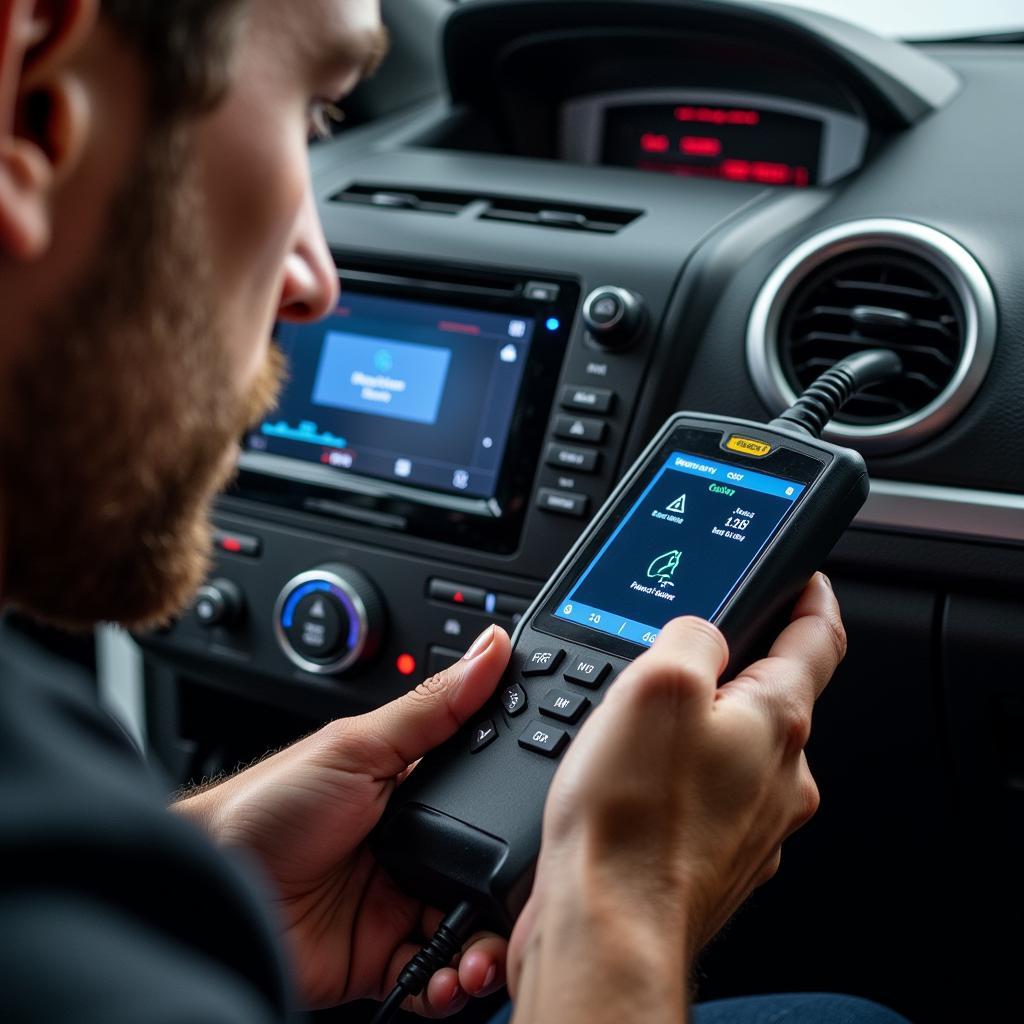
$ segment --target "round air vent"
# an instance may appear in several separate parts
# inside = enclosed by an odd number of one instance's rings
[[[813,380],[843,357],[865,348],[886,347],[899,353],[906,369],[902,378],[867,389],[844,409],[825,435],[872,452],[884,452],[917,443],[943,427],[962,411],[978,389],[990,364],[995,336],[995,304],[988,281],[973,257],[949,236],[910,221],[868,220],[843,224],[811,237],[786,257],[762,287],[752,311],[747,340],[749,366],[760,395],[775,412],[785,408]]]

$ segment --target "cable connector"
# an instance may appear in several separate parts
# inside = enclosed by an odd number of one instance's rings
[[[371,1024],[388,1024],[407,997],[419,995],[437,971],[449,965],[472,933],[479,918],[479,913],[469,902],[463,901],[446,916],[431,938],[406,966],[399,975],[395,987],[382,1004],[373,1018]]]
[[[872,349],[856,353],[838,362],[810,385],[793,405],[770,423],[770,427],[796,429],[818,439],[830,421],[857,392],[868,386],[900,375],[903,371],[902,361],[896,353],[883,349]]]

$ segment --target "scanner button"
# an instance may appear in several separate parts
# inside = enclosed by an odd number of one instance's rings
[[[591,688],[599,687],[612,668],[610,664],[584,655],[573,659],[570,666],[564,673],[564,678],[568,681]]]
[[[576,722],[590,705],[589,699],[583,696],[556,689],[548,692],[539,706],[539,710],[542,715],[552,717],[571,724]]]
[[[565,651],[561,649],[552,647],[534,648],[526,658],[521,671],[524,676],[545,675],[553,673],[561,663],[565,655]]]
[[[526,694],[522,687],[517,684],[513,684],[504,688],[501,693],[501,702],[505,711],[510,717],[514,717],[522,712],[526,709],[528,703]]]
[[[533,720],[519,738],[518,742],[521,747],[549,757],[554,757],[558,755],[568,742],[568,734],[561,730],[552,727],[538,720]]]
[[[496,738],[497,734],[494,724],[491,720],[486,720],[476,724],[473,729],[473,736],[470,748],[470,753],[474,754],[479,752],[489,745]]]

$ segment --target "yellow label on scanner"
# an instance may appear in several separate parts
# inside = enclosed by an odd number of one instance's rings
[[[728,440],[725,447],[729,450],[750,456],[759,458],[767,455],[774,449],[770,443],[733,434]]]

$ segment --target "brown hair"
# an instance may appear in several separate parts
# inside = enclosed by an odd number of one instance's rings
[[[102,15],[139,51],[150,79],[150,114],[157,118],[168,118],[180,114],[200,111],[216,103],[225,90],[229,79],[232,46],[247,0],[101,0]]]

